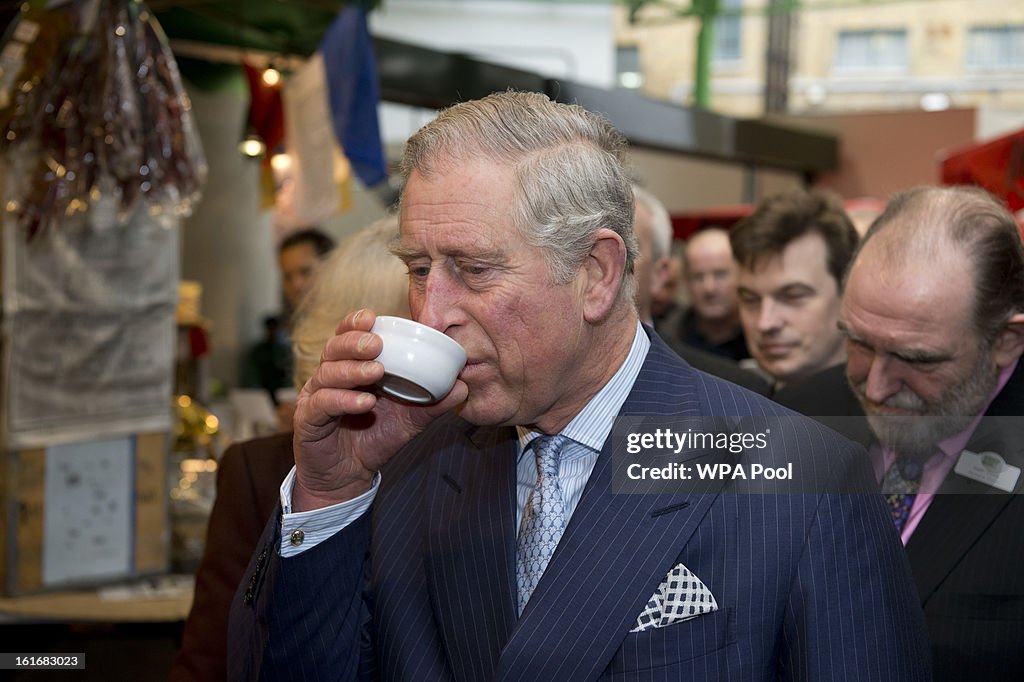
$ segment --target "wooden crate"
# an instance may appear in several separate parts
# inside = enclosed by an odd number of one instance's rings
[[[123,543],[130,543],[128,564],[123,571],[102,576],[66,577],[57,582],[45,580],[46,519],[63,503],[67,514],[67,500],[46,499],[47,448],[7,450],[0,468],[0,489],[3,493],[4,513],[0,515],[0,529],[3,540],[0,567],[0,588],[8,597],[45,591],[88,586],[166,572],[170,562],[167,492],[167,468],[169,437],[165,432],[136,434],[130,437],[132,445],[130,455],[132,470],[127,478],[129,490],[110,491],[129,501],[128,538],[105,537],[115,548],[123,548]],[[84,518],[88,517],[90,509],[81,509]],[[75,566],[68,566],[66,571],[73,574]]]

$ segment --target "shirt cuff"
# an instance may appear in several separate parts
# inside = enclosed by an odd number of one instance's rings
[[[280,493],[282,510],[281,535],[279,552],[281,557],[289,557],[297,555],[312,548],[331,537],[362,516],[368,509],[375,498],[381,479],[379,472],[374,475],[370,490],[351,500],[315,510],[291,513],[291,502],[296,470],[294,466],[281,484]]]

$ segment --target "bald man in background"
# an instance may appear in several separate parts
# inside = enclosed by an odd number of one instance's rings
[[[638,246],[638,254],[634,264],[636,287],[635,298],[639,319],[647,325],[652,324],[652,293],[664,284],[664,278],[671,275],[668,263],[671,259],[668,245],[671,240],[671,225],[668,212],[658,199],[647,190],[634,185],[635,208],[633,224]],[[659,333],[673,351],[697,369],[719,377],[763,395],[768,393],[770,386],[759,374],[743,368],[726,358],[688,344],[675,338],[668,338]]]
[[[709,228],[692,235],[683,248],[683,282],[687,289],[691,305],[688,309],[675,311],[666,317],[658,329],[663,338],[670,338],[698,349],[735,361],[750,357],[740,320],[737,293],[738,264],[733,259],[728,233],[720,228]]]
[[[639,243],[640,253],[634,264],[637,286],[635,298],[641,321],[649,325],[653,325],[652,312],[652,298],[655,292],[664,289],[668,280],[671,276],[671,250],[672,230],[670,217],[663,204],[647,190],[634,184],[633,189],[635,200],[634,225]]]

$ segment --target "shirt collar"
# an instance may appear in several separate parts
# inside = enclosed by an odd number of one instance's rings
[[[594,451],[600,451],[613,427],[614,421],[633,386],[652,343],[638,321],[634,338],[628,354],[622,364],[611,378],[570,422],[565,427],[560,434]],[[542,434],[538,431],[519,426],[517,429],[521,455],[532,440]]]

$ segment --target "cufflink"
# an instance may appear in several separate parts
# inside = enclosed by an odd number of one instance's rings
[[[294,546],[301,545],[304,539],[304,532],[300,529],[295,529],[290,535],[290,544]]]

